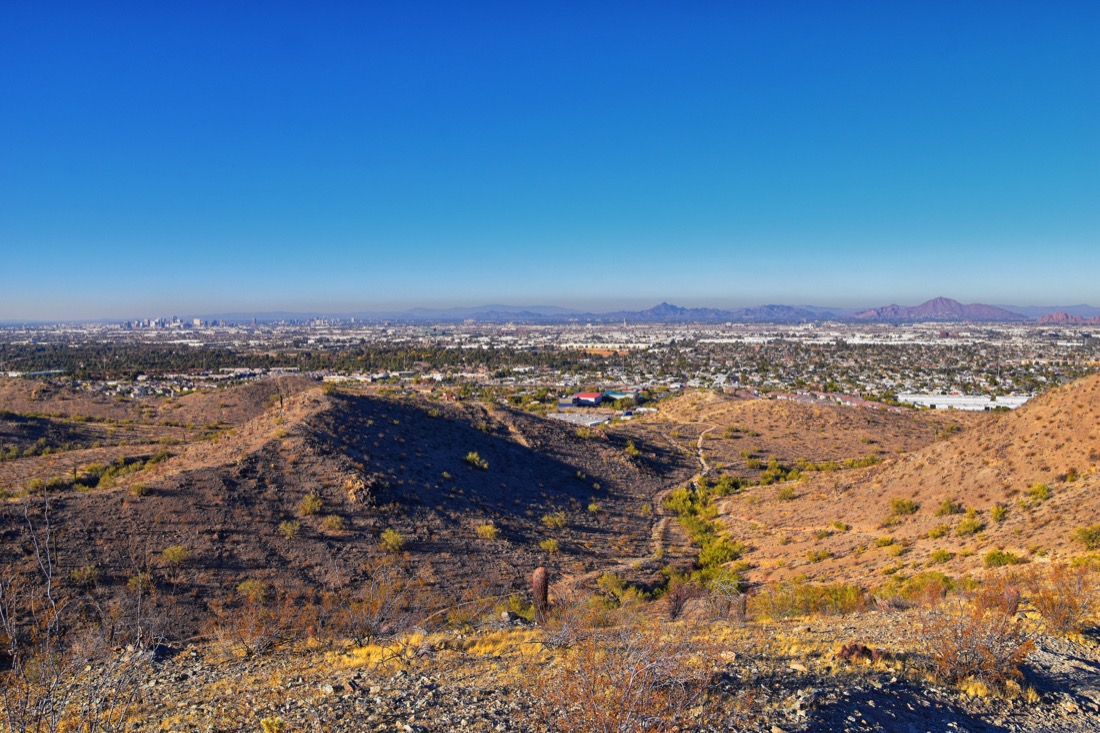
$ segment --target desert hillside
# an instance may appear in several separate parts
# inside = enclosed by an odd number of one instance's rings
[[[1024,561],[1047,562],[1080,554],[1084,549],[1072,536],[1078,528],[1093,524],[1100,515],[1100,377],[1093,376],[1047,392],[1016,411],[997,414],[908,455],[891,457],[869,468],[805,474],[803,481],[753,488],[721,502],[722,521],[732,534],[754,545],[755,576],[763,580],[804,574],[811,578],[842,578],[881,583],[884,573],[910,574],[930,567],[953,574],[981,569],[990,550],[1003,550]]]
[[[582,437],[571,427],[507,409],[471,404],[431,403],[417,398],[337,393],[314,387],[308,389],[220,394],[221,404],[245,404],[236,414],[256,416],[183,443],[122,445],[64,451],[3,462],[0,473],[14,497],[34,486],[32,476],[50,476],[51,517],[60,568],[66,575],[93,562],[101,586],[123,587],[139,573],[168,577],[161,553],[169,547],[185,547],[187,560],[166,585],[196,623],[209,601],[232,594],[239,584],[250,579],[305,596],[338,587],[356,587],[367,565],[395,553],[443,593],[456,593],[480,583],[496,592],[522,586],[525,577],[541,562],[562,575],[582,575],[600,567],[637,560],[632,569],[656,583],[663,563],[649,557],[660,492],[691,475],[691,463],[667,446],[639,440],[636,454],[626,452],[623,439],[601,434]],[[82,484],[93,460],[133,461],[131,470],[90,485]],[[4,522],[9,551],[18,546],[23,523],[15,499]]]

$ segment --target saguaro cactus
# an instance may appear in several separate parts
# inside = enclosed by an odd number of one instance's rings
[[[536,622],[542,622],[548,609],[548,574],[545,567],[539,566],[533,572],[531,578],[531,589],[535,611]]]

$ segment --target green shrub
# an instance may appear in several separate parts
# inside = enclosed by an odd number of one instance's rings
[[[812,550],[807,553],[807,560],[811,563],[819,563],[831,557],[831,553],[827,550],[820,550],[814,551]]]
[[[481,524],[476,527],[476,533],[479,538],[487,540],[496,540],[499,536],[499,529],[491,522]]]
[[[878,589],[878,595],[887,598],[897,598],[912,602],[931,604],[944,597],[950,591],[954,590],[957,584],[950,577],[939,571],[925,571],[908,578],[893,577]]]
[[[797,494],[793,488],[789,487],[783,487],[777,494],[777,498],[782,501],[791,501],[797,498]]]
[[[1004,521],[1008,513],[1008,507],[999,503],[993,506],[990,511],[990,515],[993,520],[999,523]]]
[[[703,544],[697,559],[697,564],[703,568],[719,566],[737,559],[745,552],[745,545],[738,541],[731,541],[728,537],[718,536]]]
[[[151,576],[147,573],[138,573],[131,576],[127,579],[127,587],[130,592],[143,594],[149,592],[152,588],[153,584]]]
[[[284,521],[279,524],[278,529],[279,533],[285,538],[289,540],[294,538],[300,533],[300,523],[296,521]]]
[[[270,587],[266,581],[255,579],[246,579],[237,585],[236,590],[239,596],[252,603],[260,603],[267,599],[270,592]]]
[[[322,529],[331,533],[342,533],[348,531],[348,524],[344,517],[337,514],[331,514],[324,517],[321,522]]]
[[[1051,495],[1050,487],[1044,483],[1033,483],[1027,490],[1027,494],[1033,501],[1038,502],[1047,501]]]
[[[955,553],[942,549],[938,549],[930,554],[930,562],[934,564],[942,564],[949,561],[955,557]]]
[[[179,567],[189,559],[189,552],[187,548],[181,545],[175,545],[166,548],[162,551],[161,556],[166,565],[173,567]]]
[[[902,498],[892,498],[889,503],[890,509],[892,514],[898,516],[903,516],[915,514],[919,509],[919,504],[913,500]]]
[[[382,545],[387,551],[394,553],[400,552],[404,547],[406,542],[404,536],[392,528],[388,528],[382,532],[380,537]]]
[[[479,470],[488,470],[489,466],[488,462],[484,459],[475,451],[471,451],[463,459],[465,463]]]
[[[597,502],[593,501],[587,506],[587,511],[594,514],[600,512],[600,506]]]
[[[950,530],[949,526],[945,524],[940,524],[927,532],[927,537],[931,539],[937,539],[946,536]]]
[[[956,536],[963,537],[976,534],[985,528],[985,524],[974,509],[967,511],[966,518],[961,521],[955,530]]]
[[[1100,549],[1100,524],[1096,524],[1088,527],[1082,527],[1075,530],[1072,536],[1074,540],[1083,544],[1087,550],[1093,550]]]
[[[992,550],[985,555],[983,562],[986,568],[990,568],[999,567],[1007,565],[1025,564],[1027,560],[1007,551],[999,550]]]
[[[950,498],[945,498],[941,503],[936,512],[936,516],[946,516],[964,513],[964,509],[961,504]]]
[[[864,609],[866,605],[866,593],[859,586],[839,583],[835,584],[811,584],[804,581],[795,580],[781,583],[767,587],[751,598],[751,609],[755,614],[775,620],[806,615],[841,615]]]
[[[94,587],[98,584],[102,576],[100,569],[95,564],[89,564],[71,571],[70,576],[71,580],[77,585],[84,587]]]
[[[300,516],[311,516],[319,513],[323,507],[324,503],[322,499],[316,494],[311,492],[302,498],[298,505],[297,510]]]
[[[548,528],[553,529],[559,529],[564,527],[566,523],[566,514],[562,511],[556,512],[543,515],[541,519],[542,524]]]
[[[539,544],[540,548],[549,553],[552,554],[559,552],[560,548],[560,544],[557,539],[549,538],[542,540]]]
[[[885,536],[876,539],[874,543],[876,547],[885,547],[890,546],[895,544],[896,542],[895,538],[890,536]]]

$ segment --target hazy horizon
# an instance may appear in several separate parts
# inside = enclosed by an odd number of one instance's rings
[[[918,304],[941,294],[965,303],[1062,305],[1100,302],[1095,273],[1100,271],[1100,99],[1092,92],[1100,62],[1100,5],[930,4],[909,8],[861,2],[797,8],[731,5],[703,9],[632,4],[628,10],[584,5],[469,7],[427,4],[339,6],[14,5],[0,9],[0,196],[0,321],[125,319],[225,312],[346,312],[504,303],[557,305],[587,310],[649,307],[659,302],[728,309],[772,303],[852,308]]]
[[[298,318],[311,317],[400,316],[418,311],[435,312],[478,310],[497,307],[509,309],[561,309],[566,312],[596,315],[626,311],[644,311],[664,303],[683,308],[704,308],[734,311],[738,309],[777,305],[834,310],[839,315],[891,305],[918,306],[937,297],[946,297],[967,305],[974,304],[1021,310],[1042,309],[1052,311],[1059,308],[1083,308],[1100,311],[1100,307],[1089,303],[983,303],[944,296],[930,296],[914,302],[881,300],[873,303],[833,304],[773,300],[741,303],[691,299],[663,298],[652,300],[578,301],[572,304],[548,302],[529,302],[497,303],[476,301],[464,302],[412,302],[366,305],[347,305],[343,307],[292,307],[201,309],[176,308],[163,311],[111,312],[99,315],[60,317],[0,318],[0,325],[67,323],[121,322],[168,318],[201,319],[268,317],[282,316]]]

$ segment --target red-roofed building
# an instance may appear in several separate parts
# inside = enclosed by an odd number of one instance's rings
[[[572,402],[577,405],[597,406],[603,399],[603,394],[598,392],[582,392],[574,395]]]

